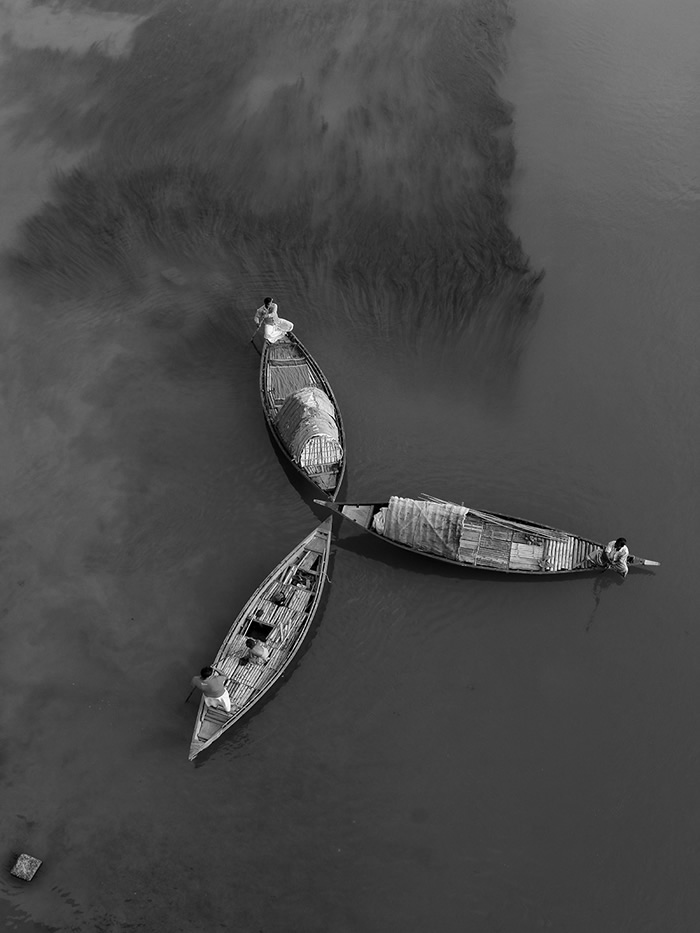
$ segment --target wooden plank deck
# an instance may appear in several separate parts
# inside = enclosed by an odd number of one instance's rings
[[[510,567],[515,570],[531,571],[538,571],[542,569],[540,562],[544,554],[544,541],[536,544],[521,542],[516,542],[514,537],[514,541],[511,546]]]
[[[373,505],[346,505],[342,507],[342,514],[365,528],[369,528],[373,515]]]
[[[303,359],[291,363],[280,365],[269,365],[267,373],[267,387],[269,395],[277,407],[292,393],[309,386],[316,386],[320,385],[308,364]]]
[[[492,524],[470,512],[464,521],[461,533],[458,557],[460,562],[477,567],[488,567],[494,569],[533,572],[548,570],[553,572],[574,569],[583,563],[592,545],[585,540],[561,533],[542,535],[519,528],[511,528],[503,524]]]
[[[546,544],[544,559],[547,570],[552,571],[570,570],[575,566],[574,553],[575,553],[574,546],[577,539],[571,536],[558,539],[549,539]]]
[[[514,533],[512,529],[499,525],[488,523],[469,512],[464,520],[461,528],[458,555],[460,562],[476,567],[484,567],[506,571],[510,568],[512,539]]]
[[[280,364],[285,361],[304,360],[304,356],[299,347],[287,338],[283,339],[273,344],[268,347],[268,358]]]
[[[487,567],[502,570],[507,570],[509,565],[509,557],[510,559],[509,547],[504,542],[504,546],[500,548],[480,547],[476,559],[475,567]]]

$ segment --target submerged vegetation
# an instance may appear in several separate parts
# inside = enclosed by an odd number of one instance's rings
[[[19,95],[26,108],[13,125],[19,139],[47,132],[55,144],[86,153],[76,168],[56,180],[51,202],[25,222],[8,261],[12,274],[35,292],[55,299],[109,289],[147,289],[153,268],[199,268],[220,273],[233,301],[243,278],[281,280],[308,303],[352,309],[355,315],[416,328],[435,322],[460,329],[496,317],[521,331],[532,317],[539,279],[508,226],[508,188],[514,162],[510,109],[497,93],[497,77],[504,64],[503,37],[509,26],[506,3],[477,0],[467,6],[450,3],[362,2],[310,4],[246,2],[227,10],[213,2],[167,4],[136,28],[128,53],[115,59],[96,46],[86,54],[15,48],[4,68],[5,87]]]

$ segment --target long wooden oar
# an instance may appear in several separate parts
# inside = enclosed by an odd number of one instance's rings
[[[250,343],[254,343],[253,342],[258,334],[263,323],[262,320],[258,325],[255,331],[250,340]]]

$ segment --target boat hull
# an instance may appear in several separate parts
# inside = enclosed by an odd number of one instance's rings
[[[591,552],[604,546],[599,542],[547,526],[508,516],[468,508],[429,497],[416,500],[401,500],[427,505],[433,503],[460,510],[459,543],[453,548],[458,556],[452,556],[392,538],[377,531],[378,517],[383,509],[388,509],[389,502],[369,503],[331,503],[315,500],[342,517],[386,542],[409,552],[434,559],[464,569],[477,569],[525,575],[558,576],[576,573],[589,573],[603,569],[589,560]],[[659,566],[658,562],[631,555],[628,560],[629,568]]]
[[[315,360],[301,342],[292,332],[273,344],[266,341],[262,347],[260,367],[260,395],[264,416],[273,439],[296,473],[331,501],[335,499],[344,478],[346,460],[345,449],[345,437],[341,414],[330,384]],[[287,398],[295,392],[310,387],[320,389],[329,399],[333,409],[333,416],[338,432],[338,442],[343,454],[340,461],[316,464],[313,468],[306,468],[291,452],[280,431],[277,418]]]
[[[299,650],[317,612],[327,575],[332,535],[332,518],[329,517],[283,559],[256,589],[232,624],[211,666],[224,676],[231,701],[231,711],[228,715],[223,709],[207,707],[201,697],[188,758],[193,759],[252,709],[282,676]],[[248,653],[246,639],[251,637],[266,645],[270,656],[265,664],[241,663]]]

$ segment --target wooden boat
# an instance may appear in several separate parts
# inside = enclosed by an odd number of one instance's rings
[[[296,470],[332,501],[335,497],[342,482],[345,469],[345,439],[341,415],[330,384],[313,358],[298,338],[290,332],[273,344],[265,340],[261,353],[260,376],[260,394],[265,418],[274,439]]]
[[[285,557],[257,588],[234,621],[211,666],[224,676],[231,701],[231,712],[227,713],[220,707],[208,707],[201,697],[189,753],[190,760],[210,745],[257,704],[268,690],[279,680],[302,644],[318,608],[327,573],[332,535],[332,517],[329,517]],[[248,654],[246,638],[253,638],[269,650],[268,660],[263,664],[241,662]]]
[[[434,558],[455,566],[513,573],[553,576],[595,570],[596,566],[587,557],[602,544],[552,527],[499,514],[486,512],[427,496],[416,500],[393,497],[389,502],[371,503],[329,503],[319,499],[315,501],[386,541],[411,552]],[[659,566],[659,562],[629,555],[628,567]]]

